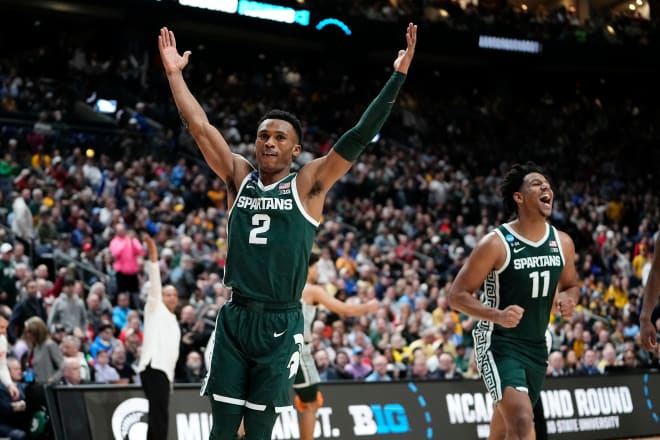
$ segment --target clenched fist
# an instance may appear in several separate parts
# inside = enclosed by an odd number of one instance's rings
[[[511,305],[500,311],[498,318],[495,323],[503,327],[508,328],[512,328],[516,327],[519,323],[522,317],[524,312],[523,308],[517,305]]]

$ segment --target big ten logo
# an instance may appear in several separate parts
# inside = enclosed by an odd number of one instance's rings
[[[277,419],[272,432],[272,440],[288,440],[300,438],[299,429],[299,423],[298,419],[299,415],[295,409],[287,409],[282,411]],[[333,411],[331,407],[322,407],[317,410],[317,419],[313,436],[316,439],[338,438],[342,435],[340,429],[332,426],[331,419]]]
[[[397,403],[391,403],[382,405],[378,404],[366,405],[349,405],[348,410],[354,421],[354,426],[353,431],[356,436],[360,436],[390,434],[400,434],[410,431],[410,427],[407,414],[403,406]]]

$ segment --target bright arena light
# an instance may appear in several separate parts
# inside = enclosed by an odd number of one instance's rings
[[[206,9],[228,13],[236,13],[238,6],[238,0],[178,0],[181,5],[194,7]]]
[[[507,51],[529,53],[540,53],[542,49],[542,46],[539,42],[531,40],[524,40],[491,36],[485,36],[483,35],[479,37],[479,42],[478,44],[480,48]]]

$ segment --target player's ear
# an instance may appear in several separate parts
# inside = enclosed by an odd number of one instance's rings
[[[514,192],[513,194],[513,198],[514,200],[517,204],[521,204],[523,202],[523,198],[522,193],[518,192]]]
[[[298,156],[301,152],[302,150],[302,146],[299,144],[295,144],[292,149],[292,154],[294,158]]]

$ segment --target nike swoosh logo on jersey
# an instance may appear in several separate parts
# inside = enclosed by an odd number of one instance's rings
[[[275,332],[273,334],[274,339],[275,338],[277,338],[283,335],[286,331],[286,330],[283,331],[279,333]]]
[[[513,250],[514,254],[516,254],[525,249],[527,247],[523,247],[521,248],[514,248]]]

